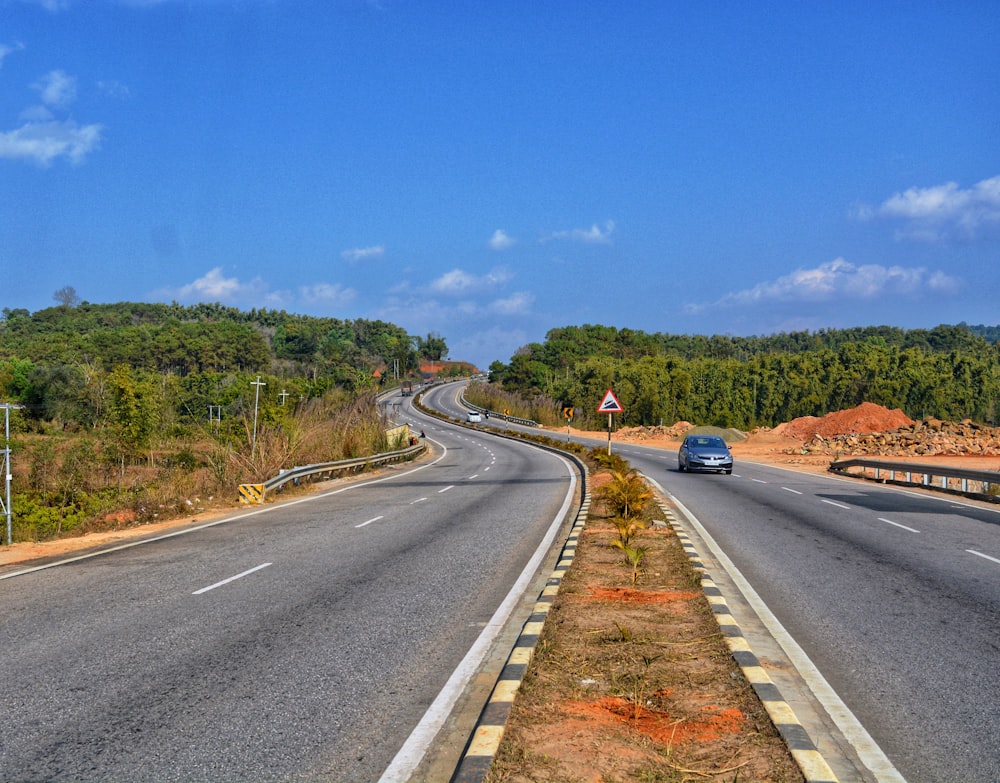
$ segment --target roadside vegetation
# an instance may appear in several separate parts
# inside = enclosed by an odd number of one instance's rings
[[[470,374],[471,366],[443,361],[448,349],[441,336],[416,337],[387,322],[311,318],[264,310],[244,312],[219,305],[194,306],[130,303],[95,305],[78,301],[70,288],[56,292],[61,305],[34,313],[5,309],[0,324],[0,401],[10,407],[13,541],[41,540],[151,522],[234,502],[239,483],[260,482],[291,466],[363,456],[386,450],[386,425],[374,402],[380,387],[407,378],[420,379],[420,366],[429,361],[448,372]]]
[[[508,391],[499,384],[472,382],[465,391],[465,399],[477,407],[523,419],[532,420],[544,426],[557,426],[565,422],[559,407],[555,401],[541,394],[528,398],[517,392]]]

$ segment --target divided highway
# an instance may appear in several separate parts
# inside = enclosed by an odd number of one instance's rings
[[[534,600],[546,573],[541,565],[580,490],[566,459],[534,448],[411,415],[437,447],[434,459],[420,465],[403,465],[306,498],[251,510],[216,524],[146,544],[27,573],[0,575],[0,636],[3,640],[3,686],[0,690],[0,778],[11,781],[370,781],[406,778],[423,756],[421,737],[434,734],[467,684],[452,677],[471,649],[496,653],[508,613],[520,611],[521,593]],[[509,622],[515,633],[525,617]]]
[[[696,539],[713,540],[779,621],[891,762],[863,752],[875,772],[864,772],[864,780],[906,780],[910,783],[947,783],[1000,780],[1000,507],[959,499],[737,461],[732,475],[678,473],[675,452],[615,443],[613,448],[663,487],[699,524],[687,523]],[[699,547],[710,562],[715,556],[704,540]]]

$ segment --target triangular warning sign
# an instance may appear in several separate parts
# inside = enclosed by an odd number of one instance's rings
[[[614,394],[609,388],[598,408],[598,413],[619,413],[623,412],[623,408]]]

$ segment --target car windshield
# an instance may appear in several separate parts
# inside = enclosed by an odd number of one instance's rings
[[[694,438],[689,438],[689,447],[710,448],[726,448],[725,442],[721,437],[713,436],[701,436]]]

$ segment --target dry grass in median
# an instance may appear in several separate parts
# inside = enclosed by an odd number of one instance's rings
[[[800,782],[804,779],[763,707],[732,658],[701,589],[700,582],[675,534],[664,524],[637,526],[630,543],[644,551],[637,568],[619,545],[620,528],[606,503],[595,502],[573,563],[550,612],[488,779],[492,783],[621,782],[671,783],[683,781]],[[610,480],[608,472],[593,477],[596,488]],[[643,519],[649,524],[659,511],[647,509]]]

